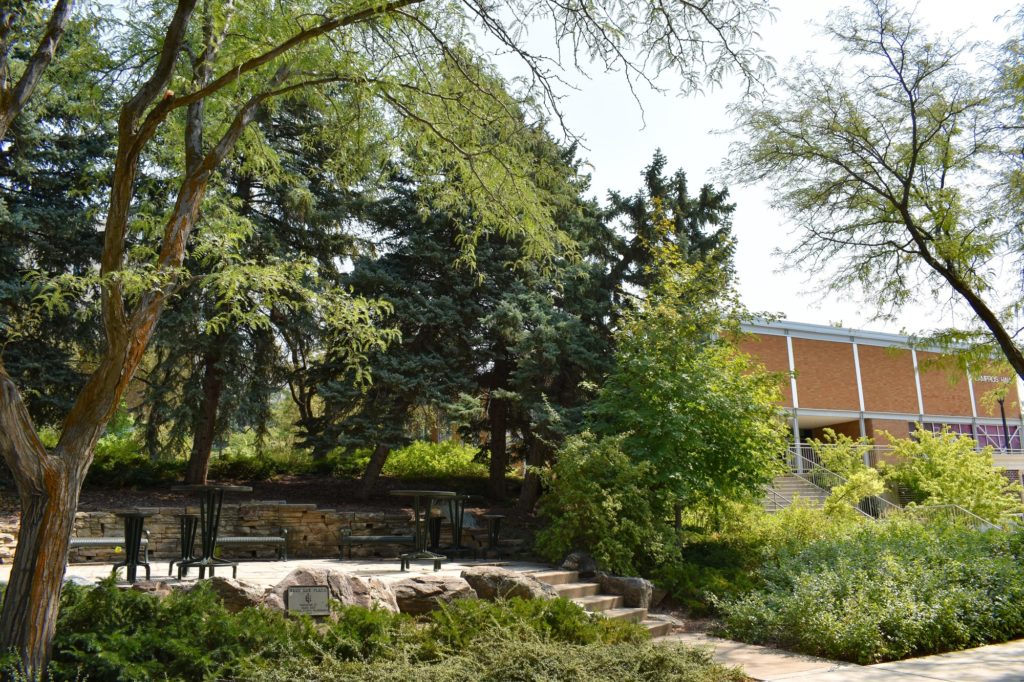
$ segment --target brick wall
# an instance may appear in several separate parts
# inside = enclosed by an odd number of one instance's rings
[[[851,344],[794,338],[793,347],[799,408],[810,408],[858,411],[859,405],[855,368]]]
[[[900,350],[860,344],[858,348],[865,405],[865,410],[871,412],[891,412],[913,414],[918,414],[918,404],[912,355],[909,350]]]

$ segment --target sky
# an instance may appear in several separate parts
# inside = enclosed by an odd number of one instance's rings
[[[680,97],[671,74],[662,74],[657,83],[671,93],[638,92],[642,111],[621,74],[590,73],[590,79],[568,73],[577,90],[564,89],[562,107],[568,128],[585,139],[581,155],[589,162],[593,194],[603,199],[610,188],[629,195],[641,188],[641,173],[658,147],[668,156],[668,172],[683,168],[694,193],[705,182],[722,182],[716,171],[734,138],[726,106],[741,95],[737,82],[709,94]],[[736,207],[733,228],[737,241],[736,265],[741,296],[749,310],[776,313],[789,320],[883,331],[916,333],[956,324],[956,312],[946,307],[926,303],[906,308],[895,322],[871,321],[873,310],[860,304],[856,293],[822,296],[820,280],[808,279],[808,273],[782,272],[783,259],[771,252],[794,242],[784,216],[770,209],[768,188],[729,186]],[[776,21],[761,27],[761,47],[774,58],[781,73],[792,58],[801,58],[811,49],[830,62],[835,49],[814,27],[825,21],[829,12],[850,3],[833,0],[776,0]],[[973,39],[1000,42],[1007,36],[1005,22],[997,23],[994,18],[1017,7],[1008,0],[926,0],[917,5],[917,13],[932,30],[947,34],[963,30]]]

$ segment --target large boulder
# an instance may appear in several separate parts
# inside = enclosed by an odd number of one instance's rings
[[[137,591],[153,595],[159,598],[163,598],[170,595],[173,591],[172,587],[167,581],[155,580],[139,580],[131,585],[131,589]],[[72,580],[76,577],[72,576]]]
[[[461,575],[472,588],[480,598],[490,600],[518,597],[526,599],[550,599],[557,598],[558,594],[554,587],[541,581],[530,575],[494,566],[475,566],[464,569]]]
[[[586,580],[593,578],[598,573],[598,566],[596,561],[589,553],[582,551],[574,551],[567,555],[563,561],[560,568],[565,570],[578,572],[580,578]]]
[[[209,588],[220,597],[226,609],[232,613],[236,613],[245,608],[257,606],[263,602],[266,589],[258,584],[242,580],[232,579],[220,576],[215,576],[205,581]]]
[[[297,568],[289,573],[284,579],[272,588],[263,601],[266,606],[286,611],[286,600],[288,588],[294,586],[327,586],[329,590],[329,598],[345,605],[354,605],[369,608],[376,607],[395,612],[399,610],[395,595],[390,586],[375,578],[364,578],[341,571],[324,568]]]
[[[597,574],[597,579],[602,593],[623,596],[624,607],[635,608],[650,608],[652,604],[652,599],[654,587],[651,582],[643,578],[614,576],[602,572]]]
[[[456,599],[476,599],[477,594],[467,581],[456,576],[436,575],[416,575],[391,584],[400,610],[405,613],[414,614],[421,614],[437,609],[441,603],[447,604]]]

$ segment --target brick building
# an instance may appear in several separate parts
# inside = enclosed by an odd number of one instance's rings
[[[918,424],[935,431],[945,426],[976,439],[980,446],[991,445],[998,451],[996,464],[1018,472],[1024,470],[1024,454],[1021,450],[1021,428],[1024,424],[1018,396],[1019,382],[1014,376],[977,375],[928,366],[938,355],[937,351],[911,348],[907,336],[785,321],[746,325],[743,329],[753,335],[741,343],[742,350],[760,359],[768,369],[790,375],[783,382],[783,404],[791,419],[794,441],[799,444],[810,438],[820,438],[825,427],[853,437],[867,436],[884,446],[886,431],[896,437],[906,437]],[[1002,385],[1008,389],[1002,405],[985,395]],[[870,454],[871,459],[885,458],[884,447]]]

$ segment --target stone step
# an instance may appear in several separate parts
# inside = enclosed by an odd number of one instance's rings
[[[585,596],[573,598],[572,601],[590,612],[604,612],[620,608],[624,602],[623,596],[603,595],[597,595]]]
[[[600,591],[600,584],[589,582],[577,582],[575,583],[564,583],[553,585],[559,596],[570,599],[580,597],[598,595]]]
[[[549,570],[536,572],[532,574],[536,579],[553,586],[569,583],[576,583],[579,579],[579,575],[577,571],[559,570]]]
[[[672,623],[664,620],[658,620],[648,618],[639,622],[649,631],[651,638],[667,635],[672,631]]]
[[[601,616],[611,619],[616,619],[627,620],[638,623],[643,623],[647,618],[647,609],[641,608],[629,608],[620,606],[599,612]]]

